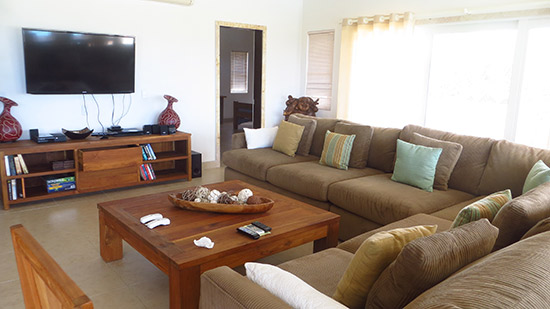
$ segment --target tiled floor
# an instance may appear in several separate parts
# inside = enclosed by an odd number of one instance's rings
[[[203,169],[203,176],[190,182],[183,181],[125,189],[106,191],[69,198],[48,200],[27,205],[14,207],[8,211],[0,210],[0,308],[24,308],[10,235],[9,226],[22,223],[29,231],[91,299],[95,308],[168,308],[168,277],[131,247],[124,242],[124,256],[122,260],[106,263],[100,258],[98,242],[98,218],[96,205],[100,202],[178,189],[190,186],[223,181],[223,168]],[[312,253],[312,244],[306,245],[263,259],[262,262],[275,264],[307,254]]]

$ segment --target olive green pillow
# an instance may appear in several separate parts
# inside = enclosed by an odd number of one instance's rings
[[[337,289],[333,296],[334,299],[351,308],[364,308],[367,298],[370,289],[385,268],[392,263],[401,251],[404,245],[415,239],[436,233],[437,225],[428,225],[426,226],[417,226],[406,228],[400,228],[387,231],[382,231],[375,234],[366,239],[358,249],[340,281],[337,286]]]
[[[283,120],[280,125],[273,143],[272,149],[280,152],[292,157],[294,157],[297,150],[304,130],[304,126],[288,122]]]

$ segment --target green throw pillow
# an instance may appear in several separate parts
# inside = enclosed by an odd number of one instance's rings
[[[534,164],[528,175],[524,184],[523,190],[523,194],[543,183],[550,181],[550,168],[541,160],[540,160]]]
[[[508,201],[512,200],[511,189],[500,191],[492,194],[465,207],[458,213],[450,228],[454,228],[465,224],[471,222],[486,218],[491,222],[498,212]]]
[[[294,157],[297,150],[304,130],[304,126],[299,125],[282,120],[273,143],[272,149],[280,152],[292,157]]]
[[[319,163],[325,165],[331,166],[340,169],[347,170],[353,145],[354,140],[357,135],[347,135],[330,132],[331,131],[327,130],[325,135],[325,139],[321,156]]]
[[[397,141],[396,160],[393,174],[391,178],[394,181],[414,186],[429,192],[433,192],[433,187],[437,163],[442,152],[442,148],[434,148],[411,144],[399,139]]]

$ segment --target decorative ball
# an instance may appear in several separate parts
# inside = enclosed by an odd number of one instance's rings
[[[197,197],[201,199],[207,199],[210,193],[210,191],[209,189],[205,187],[200,186],[195,189],[195,193],[196,197]]]
[[[251,190],[247,188],[243,189],[238,193],[238,201],[241,203],[246,203],[249,197],[253,196],[253,194]]]
[[[260,197],[256,196],[252,196],[247,199],[247,204],[260,204],[262,203],[262,199]]]
[[[196,199],[195,190],[193,189],[188,189],[181,193],[181,197],[183,200],[190,201],[194,201]]]
[[[235,195],[232,195],[226,192],[223,192],[218,199],[218,203],[227,204],[233,204],[237,203],[238,199]]]
[[[209,195],[208,196],[208,201],[211,203],[217,203],[219,198],[221,194],[219,191],[214,189],[215,190],[210,191]]]

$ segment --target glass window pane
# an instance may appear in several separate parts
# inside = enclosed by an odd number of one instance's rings
[[[528,40],[521,93],[515,142],[521,143],[536,147],[545,148],[549,148],[550,144],[550,27],[530,29],[528,33]]]
[[[497,30],[482,30],[467,32],[445,33],[435,34],[433,40],[432,54],[426,115],[426,126],[467,135],[485,136],[500,139],[504,138],[504,132],[510,85],[517,30],[511,29],[499,29]]]
[[[314,99],[319,99],[319,104],[317,107],[322,110],[331,110],[332,84],[333,62],[334,38],[334,31],[325,31],[323,32],[319,32],[309,33],[308,38],[307,78],[306,83],[306,95],[310,96]]]
[[[248,93],[248,52],[231,51],[231,67],[230,90],[231,93]]]

